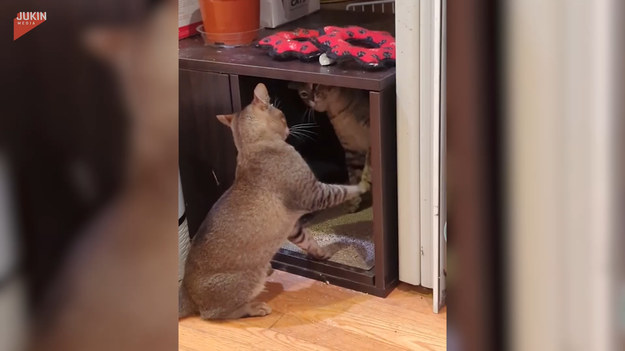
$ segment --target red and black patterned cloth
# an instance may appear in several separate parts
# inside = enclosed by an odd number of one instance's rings
[[[373,31],[357,26],[341,27],[327,26],[320,30],[305,29],[299,28],[292,31],[279,32],[261,39],[255,46],[268,49],[268,54],[275,59],[284,60],[296,58],[305,61],[313,61],[324,53],[330,58],[338,61],[353,60],[357,62],[365,68],[375,69],[394,66],[396,57],[395,39],[390,33],[382,31]]]
[[[303,29],[299,28],[292,31],[282,31],[259,40],[256,46],[270,49],[268,52],[271,57],[277,59],[285,59],[298,58],[304,61],[311,61],[317,58],[322,53],[316,45],[311,40],[319,36],[320,32],[316,30]]]

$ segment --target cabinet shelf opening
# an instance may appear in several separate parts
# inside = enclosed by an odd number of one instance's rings
[[[318,179],[324,183],[349,184],[349,178],[345,152],[326,113],[315,111],[304,103],[297,90],[292,87],[289,81],[243,76],[239,76],[239,89],[241,105],[244,106],[252,100],[254,87],[260,82],[267,86],[273,104],[284,113],[289,127],[300,125],[305,126],[306,132],[289,136],[287,140],[302,156]],[[332,256],[327,261],[349,267],[367,271],[373,269],[375,262],[375,247],[373,235],[373,214],[371,193],[362,195],[361,202],[357,210],[352,210],[349,203],[308,215],[305,226],[316,242]],[[285,242],[281,250],[283,254],[300,256],[305,253],[291,242]],[[367,112],[370,106],[366,106]]]

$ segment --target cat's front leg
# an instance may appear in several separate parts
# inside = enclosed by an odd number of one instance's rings
[[[364,194],[371,190],[370,159],[370,151],[365,154],[364,166],[362,166],[362,158],[360,158],[357,164],[348,164],[348,169],[350,184],[358,184]],[[359,210],[362,202],[362,197],[358,196],[348,201],[346,208],[350,214]],[[351,155],[352,160],[357,155],[363,155],[350,152],[346,152],[346,160],[351,160],[347,155]],[[358,164],[361,167],[357,167]]]
[[[358,185],[346,185],[326,184],[317,181],[309,190],[304,192],[301,199],[303,208],[308,212],[312,212],[321,210],[336,206],[346,201],[357,197],[364,192],[364,188]]]
[[[331,257],[331,254],[326,250],[320,247],[306,228],[305,228],[298,222],[292,234],[288,238],[288,240],[309,254],[313,258],[321,260],[325,260]]]
[[[363,169],[362,175],[360,179],[359,186],[360,184],[361,188],[365,189],[365,192],[369,192],[371,190],[372,178],[371,174],[370,157],[370,152],[368,152],[366,158],[366,162]]]
[[[358,184],[362,177],[364,165],[366,164],[367,159],[367,155],[361,152],[345,150],[345,160],[347,168],[348,176],[349,180],[349,184],[354,185]]]
[[[357,197],[351,199],[347,202],[346,209],[348,213],[353,213],[358,211],[362,202],[362,198],[361,196],[357,196]]]

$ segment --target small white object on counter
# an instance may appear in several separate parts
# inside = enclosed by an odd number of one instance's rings
[[[325,54],[320,55],[319,58],[319,62],[322,66],[326,66],[334,64],[336,61],[330,58],[324,53]]]

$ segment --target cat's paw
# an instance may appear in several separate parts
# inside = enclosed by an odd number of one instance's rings
[[[264,302],[255,302],[250,305],[249,310],[249,316],[254,317],[259,317],[269,315],[272,311],[271,307],[267,304]]]
[[[348,213],[352,213],[356,212],[360,209],[361,201],[362,203],[362,198],[359,196],[358,196],[351,199],[346,202],[346,209]]]
[[[371,184],[369,181],[363,180],[359,182],[358,187],[359,190],[361,195],[366,193],[370,191],[371,189]]]
[[[270,265],[267,269],[266,274],[267,278],[268,277],[272,274],[273,274],[274,270]]]
[[[330,258],[332,256],[330,252],[322,247],[316,246],[317,247],[311,249],[307,252],[309,256],[310,256],[315,259],[320,260],[326,260]]]

